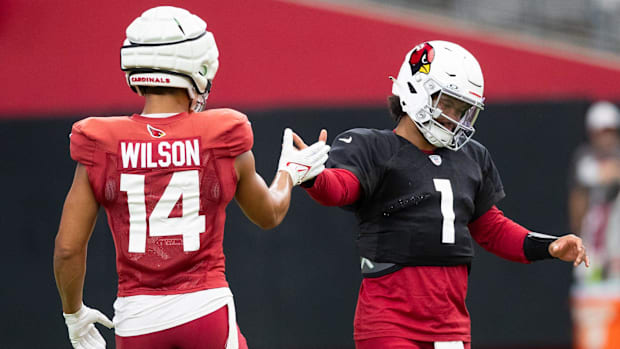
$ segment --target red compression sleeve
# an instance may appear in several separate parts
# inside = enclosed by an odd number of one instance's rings
[[[323,171],[317,177],[312,187],[308,188],[304,188],[312,198],[320,204],[326,206],[343,206],[352,204],[360,198],[361,194],[361,184],[355,175],[351,172],[344,169],[330,168]]]
[[[503,215],[503,212],[499,210],[496,206],[494,206],[477,219],[468,225],[471,235],[476,241],[480,245],[486,250],[508,260],[524,263],[530,263],[525,256],[523,248],[524,241],[529,232],[529,230],[516,223]]]

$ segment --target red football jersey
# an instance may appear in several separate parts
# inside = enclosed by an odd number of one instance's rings
[[[225,259],[222,246],[226,206],[234,196],[237,180],[234,164],[235,157],[251,149],[253,142],[251,126],[246,116],[232,109],[216,109],[198,113],[183,113],[165,118],[150,118],[137,115],[121,117],[88,118],[73,124],[71,139],[71,157],[86,166],[92,188],[98,202],[105,208],[115,243],[119,283],[118,296],[175,294],[228,286],[225,277]]]

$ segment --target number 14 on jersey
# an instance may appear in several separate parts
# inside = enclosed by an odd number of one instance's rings
[[[196,251],[200,248],[200,233],[205,233],[205,216],[199,214],[200,202],[199,174],[197,170],[175,172],[172,176],[162,195],[148,218],[148,233],[152,236],[162,236],[183,235],[183,250],[187,252]],[[121,174],[120,183],[120,190],[127,192],[127,201],[129,212],[129,252],[145,253],[147,232],[147,217],[145,199],[145,175],[137,174]],[[168,217],[179,199],[182,199],[182,217]]]

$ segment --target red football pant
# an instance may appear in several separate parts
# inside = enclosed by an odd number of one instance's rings
[[[127,337],[116,336],[116,349],[224,349],[228,336],[228,308],[225,306],[216,311],[197,319],[181,325],[168,329],[152,333],[142,335]],[[239,349],[248,349],[246,340],[238,328],[238,333]]]
[[[422,342],[399,337],[377,337],[368,339],[355,341],[356,349],[434,349],[434,346],[433,342]],[[467,349],[471,349],[471,343],[465,341],[464,348]]]

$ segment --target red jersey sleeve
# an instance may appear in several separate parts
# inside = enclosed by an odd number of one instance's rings
[[[524,263],[531,263],[525,256],[523,248],[524,241],[529,232],[529,230],[516,223],[503,215],[503,212],[499,210],[496,206],[492,206],[488,211],[468,225],[471,235],[478,244],[488,251],[501,257],[512,261]]]
[[[223,113],[224,117],[222,119],[222,127],[226,127],[221,134],[220,142],[225,144],[231,157],[235,157],[250,150],[253,145],[253,134],[251,124],[246,115],[237,111],[230,109],[225,109]]]
[[[326,206],[344,206],[351,205],[359,199],[361,194],[361,186],[360,182],[352,172],[345,169],[329,168],[320,173],[316,179],[312,187],[308,188],[304,188],[311,197],[320,204]]]
[[[74,124],[70,136],[70,153],[72,159],[84,165],[89,166],[93,165],[94,154],[96,146],[96,142],[92,138],[88,136],[88,119],[84,119]]]

